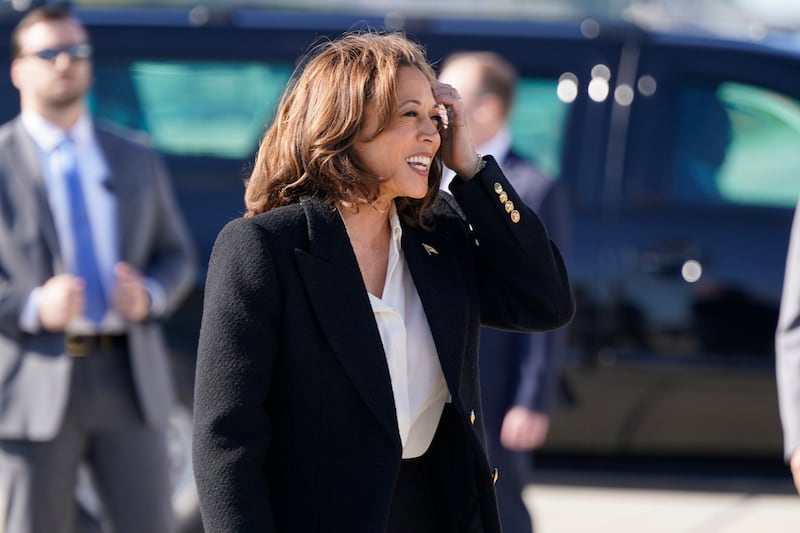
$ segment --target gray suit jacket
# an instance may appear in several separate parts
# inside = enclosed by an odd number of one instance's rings
[[[64,271],[56,230],[47,199],[37,148],[17,117],[0,128],[0,438],[46,440],[53,437],[60,426],[67,402],[72,361],[65,353],[64,334],[44,332],[30,334],[19,330],[20,315],[30,292],[49,278]],[[195,269],[194,252],[190,237],[173,196],[165,168],[159,156],[150,148],[128,135],[95,125],[96,134],[110,170],[110,186],[118,198],[118,222],[121,259],[161,285],[167,298],[167,311],[174,309],[193,283]],[[152,424],[164,424],[173,400],[172,379],[158,317],[153,316],[140,323],[128,323],[128,330],[132,372],[138,398],[146,421]]]
[[[780,414],[784,436],[784,451],[787,461],[796,449],[800,448],[800,203],[795,212],[786,264],[784,281],[776,339],[776,369]]]

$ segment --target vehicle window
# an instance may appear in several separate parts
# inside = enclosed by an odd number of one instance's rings
[[[515,103],[510,121],[515,149],[521,154],[536,162],[545,175],[552,178],[558,178],[560,174],[560,154],[568,104],[559,99],[557,94],[558,80],[527,78],[521,80],[517,86]]]
[[[157,148],[166,154],[181,155],[207,155],[225,158],[245,158],[253,154],[263,131],[292,72],[292,65],[269,65],[258,63],[169,62],[137,61],[130,63],[100,63],[95,66],[96,82],[90,101],[95,115],[128,127],[148,132]],[[557,80],[529,78],[521,80],[517,89],[517,97],[510,121],[516,150],[537,163],[546,175],[555,178],[560,175],[560,151],[568,104],[557,97]]]
[[[759,87],[728,82],[713,86],[693,86],[684,88],[678,99],[676,136],[673,142],[672,194],[679,203],[707,205],[716,203],[767,206],[794,207],[800,189],[800,101]]]
[[[91,101],[96,116],[148,132],[155,146],[164,153],[178,155],[205,155],[223,158],[245,158],[253,154],[266,124],[270,119],[282,92],[291,74],[291,65],[267,65],[259,63],[216,63],[139,61],[126,64],[96,65],[96,82]]]

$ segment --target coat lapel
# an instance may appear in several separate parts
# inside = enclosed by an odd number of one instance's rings
[[[380,335],[358,265],[343,223],[337,211],[317,198],[302,202],[308,225],[309,251],[294,250],[300,271],[316,314],[326,337],[354,385],[385,429],[396,437],[399,447],[399,433],[388,367]]]
[[[61,256],[59,243],[55,225],[48,199],[39,157],[35,144],[25,130],[21,120],[17,119],[14,125],[15,130],[8,153],[12,155],[9,160],[12,171],[12,175],[25,182],[21,184],[20,190],[30,193],[30,205],[35,207],[31,212],[36,214],[42,237],[52,258],[54,272],[63,272],[63,260]]]
[[[412,228],[403,224],[403,232],[402,245],[404,254],[422,304],[429,325],[448,387],[454,402],[460,405],[460,379],[465,351],[468,303],[466,299],[466,287],[451,240],[443,237],[442,233],[425,231],[419,228]]]

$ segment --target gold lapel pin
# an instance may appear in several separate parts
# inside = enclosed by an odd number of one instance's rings
[[[429,255],[438,255],[438,251],[432,246],[426,243],[422,243],[422,245],[425,250],[428,254]]]

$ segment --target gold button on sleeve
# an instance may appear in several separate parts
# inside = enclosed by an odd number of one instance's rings
[[[512,201],[509,200],[504,203],[505,212],[510,213],[514,210],[515,207]]]
[[[499,201],[502,203],[506,203],[504,202],[508,201],[508,196],[506,192],[504,191],[499,194]]]
[[[493,186],[495,193],[499,195],[499,194],[503,192],[503,188],[501,184],[499,182],[495,182]]]
[[[516,224],[520,221],[521,217],[520,213],[516,210],[512,210],[510,213],[510,218],[512,222]]]
[[[496,484],[499,478],[499,470],[496,468],[494,468],[492,473],[491,475],[492,483],[495,484]]]
[[[476,415],[474,410],[471,410],[470,413],[470,423],[474,425],[476,420]]]

